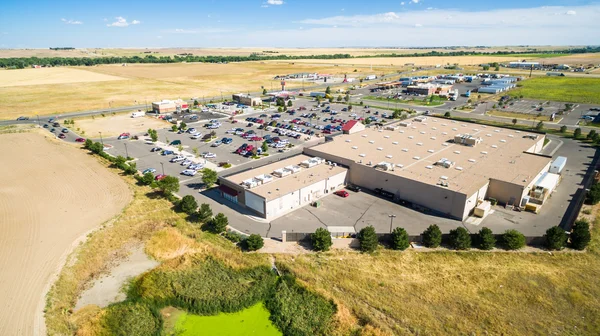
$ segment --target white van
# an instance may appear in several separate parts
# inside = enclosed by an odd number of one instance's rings
[[[145,116],[145,112],[139,111],[135,112],[134,111],[131,115],[131,119],[132,118],[142,117]]]

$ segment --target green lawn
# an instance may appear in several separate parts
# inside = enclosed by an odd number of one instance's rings
[[[522,86],[511,92],[511,96],[518,96],[522,95],[526,98],[564,102],[600,104],[600,79],[596,78],[582,78],[568,77],[568,73],[565,77],[544,77],[532,78],[518,83]]]
[[[391,106],[396,103],[403,104],[417,105],[424,106],[438,106],[442,104],[448,100],[443,99],[438,96],[432,96],[434,100],[430,100],[430,97],[428,97],[425,102],[423,99],[407,100],[388,99],[384,97],[372,96],[366,96],[362,99],[367,100],[374,100],[384,102],[388,102]]]
[[[203,335],[226,336],[246,336],[244,335],[276,336],[283,335],[269,320],[270,313],[261,302],[256,305],[239,312],[227,314],[223,313],[213,316],[202,316],[183,313],[178,317],[175,327],[175,334],[179,336],[199,336]]]

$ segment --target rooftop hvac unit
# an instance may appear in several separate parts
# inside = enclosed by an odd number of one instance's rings
[[[435,165],[440,166],[445,168],[449,168],[453,166],[454,166],[455,163],[446,158],[443,158],[441,159],[435,163]]]
[[[400,144],[396,141],[392,142],[395,146],[396,145]]]
[[[349,139],[345,140],[345,142],[352,142],[350,141],[352,140]]]
[[[388,135],[387,135],[383,137],[386,138],[386,139],[391,137]]]
[[[297,173],[301,171],[301,167],[296,165],[289,165],[291,166],[287,166],[283,169],[290,171],[293,174]]]
[[[377,147],[377,150],[381,151],[384,149],[381,147]]]
[[[366,157],[366,154],[359,154],[360,157]]]
[[[352,146],[352,149],[358,149],[358,147],[356,146]]]
[[[392,164],[391,164],[387,162],[381,162],[374,166],[375,169],[380,169],[384,171],[392,170],[393,168]]]
[[[370,144],[374,144],[376,142],[372,140],[369,141]]]
[[[506,140],[502,139],[501,138],[500,142],[505,143],[506,143]]]
[[[427,151],[430,153],[434,153],[436,151],[431,149]]]
[[[413,119],[414,121],[419,122],[423,122],[427,120],[427,117],[417,117]]]
[[[416,144],[419,146],[422,146],[424,144],[420,142]]]
[[[291,171],[290,171],[286,169],[280,168],[281,169],[277,169],[272,172],[272,175],[276,176],[281,178],[287,176],[291,174]]]
[[[263,183],[261,184],[265,184],[270,182],[274,179],[273,178],[271,175],[265,174],[263,175],[261,175],[254,177],[254,179],[259,181]]]
[[[420,157],[418,156],[414,156],[413,159],[418,160],[420,160]]]
[[[241,184],[245,187],[249,189],[256,187],[258,185],[259,181],[258,181],[253,178],[245,180],[241,183]]]
[[[480,138],[476,138],[468,134],[459,134],[454,137],[454,142],[458,144],[462,144],[468,146],[475,146],[483,140]]]
[[[461,167],[455,167],[456,170],[462,171],[464,169]]]
[[[396,167],[401,168],[404,166],[401,164],[396,164]]]

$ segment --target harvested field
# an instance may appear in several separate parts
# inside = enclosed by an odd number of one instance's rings
[[[563,56],[543,59],[539,62],[554,64],[561,64],[576,65],[580,64],[582,65],[593,64],[597,65],[600,64],[600,53],[591,53],[587,54],[580,54]]]
[[[293,60],[299,64],[310,64],[314,65],[331,64],[364,66],[365,65],[376,65],[401,66],[408,63],[412,63],[418,66],[446,65],[447,63],[451,64],[468,65],[476,65],[484,63],[497,62],[507,62],[520,59],[520,56],[434,56],[428,57],[382,57],[351,59],[340,59],[318,60],[313,59]],[[277,63],[282,61],[267,61]]]
[[[92,72],[80,69],[70,68],[58,68],[23,69],[17,70],[0,70],[0,88],[4,87],[57,84],[99,82],[120,80],[124,79],[119,77]]]
[[[75,124],[75,128],[79,128],[84,131],[83,135],[87,135],[96,138],[101,131],[103,137],[109,137],[116,136],[122,133],[127,132],[134,134],[146,131],[150,128],[155,129],[168,127],[172,124],[162,120],[150,117],[131,118],[129,113],[103,117],[99,116],[94,118],[76,119]]]
[[[0,270],[0,302],[4,302],[0,314],[0,335],[43,335],[43,312],[46,292],[49,288],[54,274],[62,264],[66,255],[72,248],[74,243],[88,232],[114,216],[131,200],[131,193],[127,185],[117,176],[100,165],[96,160],[70,145],[48,139],[35,132],[0,135],[0,150],[5,158],[0,166],[0,173],[5,180],[0,189]]]

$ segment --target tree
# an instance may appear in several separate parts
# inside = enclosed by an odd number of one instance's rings
[[[497,65],[494,70],[495,71],[499,71],[500,69],[499,65],[498,67]]]
[[[398,227],[397,227],[392,231],[391,244],[391,245],[394,250],[403,250],[407,249],[410,245],[409,238],[407,233],[405,229]]]
[[[204,168],[202,171],[203,177],[202,175],[202,180],[203,182],[206,186],[206,188],[210,188],[211,186],[217,182],[218,178],[217,172],[208,168]]]
[[[403,113],[399,110],[394,110],[392,116],[393,119],[397,119],[401,118],[402,114]]]
[[[177,147],[180,154],[181,154],[184,148],[182,144],[179,144]]]
[[[151,185],[154,180],[154,176],[152,173],[148,172],[141,177],[140,182],[144,184],[145,185]]]
[[[278,112],[281,112],[279,113],[283,112],[283,107],[281,106],[278,107]]]
[[[178,130],[177,126],[176,125],[172,125],[171,128],[172,132],[177,132]]]
[[[536,125],[535,129],[539,131],[541,131],[543,129],[544,125],[543,121],[538,121],[540,122]]]
[[[126,158],[120,155],[116,157],[114,161],[115,166],[119,168],[122,168],[127,160],[126,159]]]
[[[479,248],[483,250],[490,250],[494,248],[496,244],[496,240],[491,229],[484,227],[478,232],[478,240]]]
[[[599,201],[600,203],[600,183],[595,183],[586,194],[586,200],[588,204],[596,205]]]
[[[595,130],[590,130],[588,134],[586,135],[586,139],[588,140],[592,140],[594,136],[595,135],[597,134]]]
[[[336,97],[337,102],[341,102],[343,99],[344,98],[340,95],[338,95],[337,99]]]
[[[222,213],[218,213],[210,222],[209,228],[211,232],[216,233],[214,234],[219,234],[225,231],[228,224],[228,218]]]
[[[89,150],[91,149],[93,145],[93,141],[90,139],[86,139],[84,143],[84,148]]]
[[[357,237],[360,243],[360,250],[363,252],[373,252],[377,249],[378,243],[378,239],[375,230],[373,226],[367,226],[359,231]]]
[[[268,149],[269,149],[268,145],[266,141],[263,141],[263,142],[261,146],[262,153],[267,153]]]
[[[350,95],[348,94],[346,94],[344,98],[345,102],[349,102],[350,100]]]
[[[165,196],[173,193],[178,192],[180,187],[179,180],[177,177],[169,176],[167,176],[157,182],[156,184],[157,186]]]
[[[516,125],[518,122],[519,121],[515,118],[513,119],[512,120],[513,125]]]
[[[454,249],[459,250],[467,250],[471,248],[471,238],[469,232],[463,227],[459,227],[450,231],[449,238],[450,244]]]
[[[264,242],[262,237],[260,235],[256,234],[252,234],[247,238],[245,240],[245,248],[250,251],[254,251],[258,250],[264,246]]]
[[[294,106],[293,105],[293,104],[292,100],[288,100],[287,106],[290,107]]]
[[[198,107],[199,106],[199,102],[196,100],[194,100],[193,105],[194,107]]]
[[[182,199],[179,204],[182,211],[189,215],[191,215],[195,213],[198,206],[196,199],[192,196],[191,195],[187,195],[182,198]]]
[[[587,246],[591,240],[591,236],[589,228],[589,223],[585,219],[581,219],[576,221],[573,226],[572,231],[570,235],[570,245],[573,249],[580,250],[584,250]]]
[[[332,241],[331,234],[327,229],[323,228],[318,228],[311,236],[311,240],[314,250],[319,251],[328,251],[332,245]]]
[[[158,135],[156,130],[150,129],[149,132],[148,132],[151,138],[152,142],[154,142],[158,141]]]
[[[441,231],[437,225],[433,224],[428,227],[422,234],[423,238],[423,244],[427,247],[431,248],[435,248],[439,246],[441,243],[442,239],[442,235]]]
[[[489,71],[490,67],[489,65],[484,65],[483,68],[484,71]]]
[[[451,113],[448,111],[449,112],[445,112],[444,117],[446,117],[450,118],[451,117]]]
[[[181,122],[180,127],[178,127],[182,130],[188,129],[187,128],[187,124],[185,122]]]
[[[545,244],[548,249],[553,250],[562,250],[566,246],[568,237],[564,230],[558,226],[555,226],[548,229],[545,234]]]
[[[506,249],[511,250],[516,250],[520,249],[525,246],[525,238],[523,234],[515,230],[511,229],[505,232],[502,236],[502,240],[504,245]]]
[[[213,214],[211,209],[209,205],[205,203],[202,203],[200,207],[197,214],[199,221],[204,223],[208,223],[212,218]]]
[[[267,95],[267,90],[265,89],[264,88],[262,94],[265,95]]]
[[[330,86],[327,86],[325,92],[326,95],[329,95],[331,93],[331,89]]]
[[[574,132],[573,137],[576,139],[580,138],[581,136],[582,131],[581,128],[576,128]]]
[[[564,125],[560,127],[560,133],[566,133],[567,131],[567,126]]]

